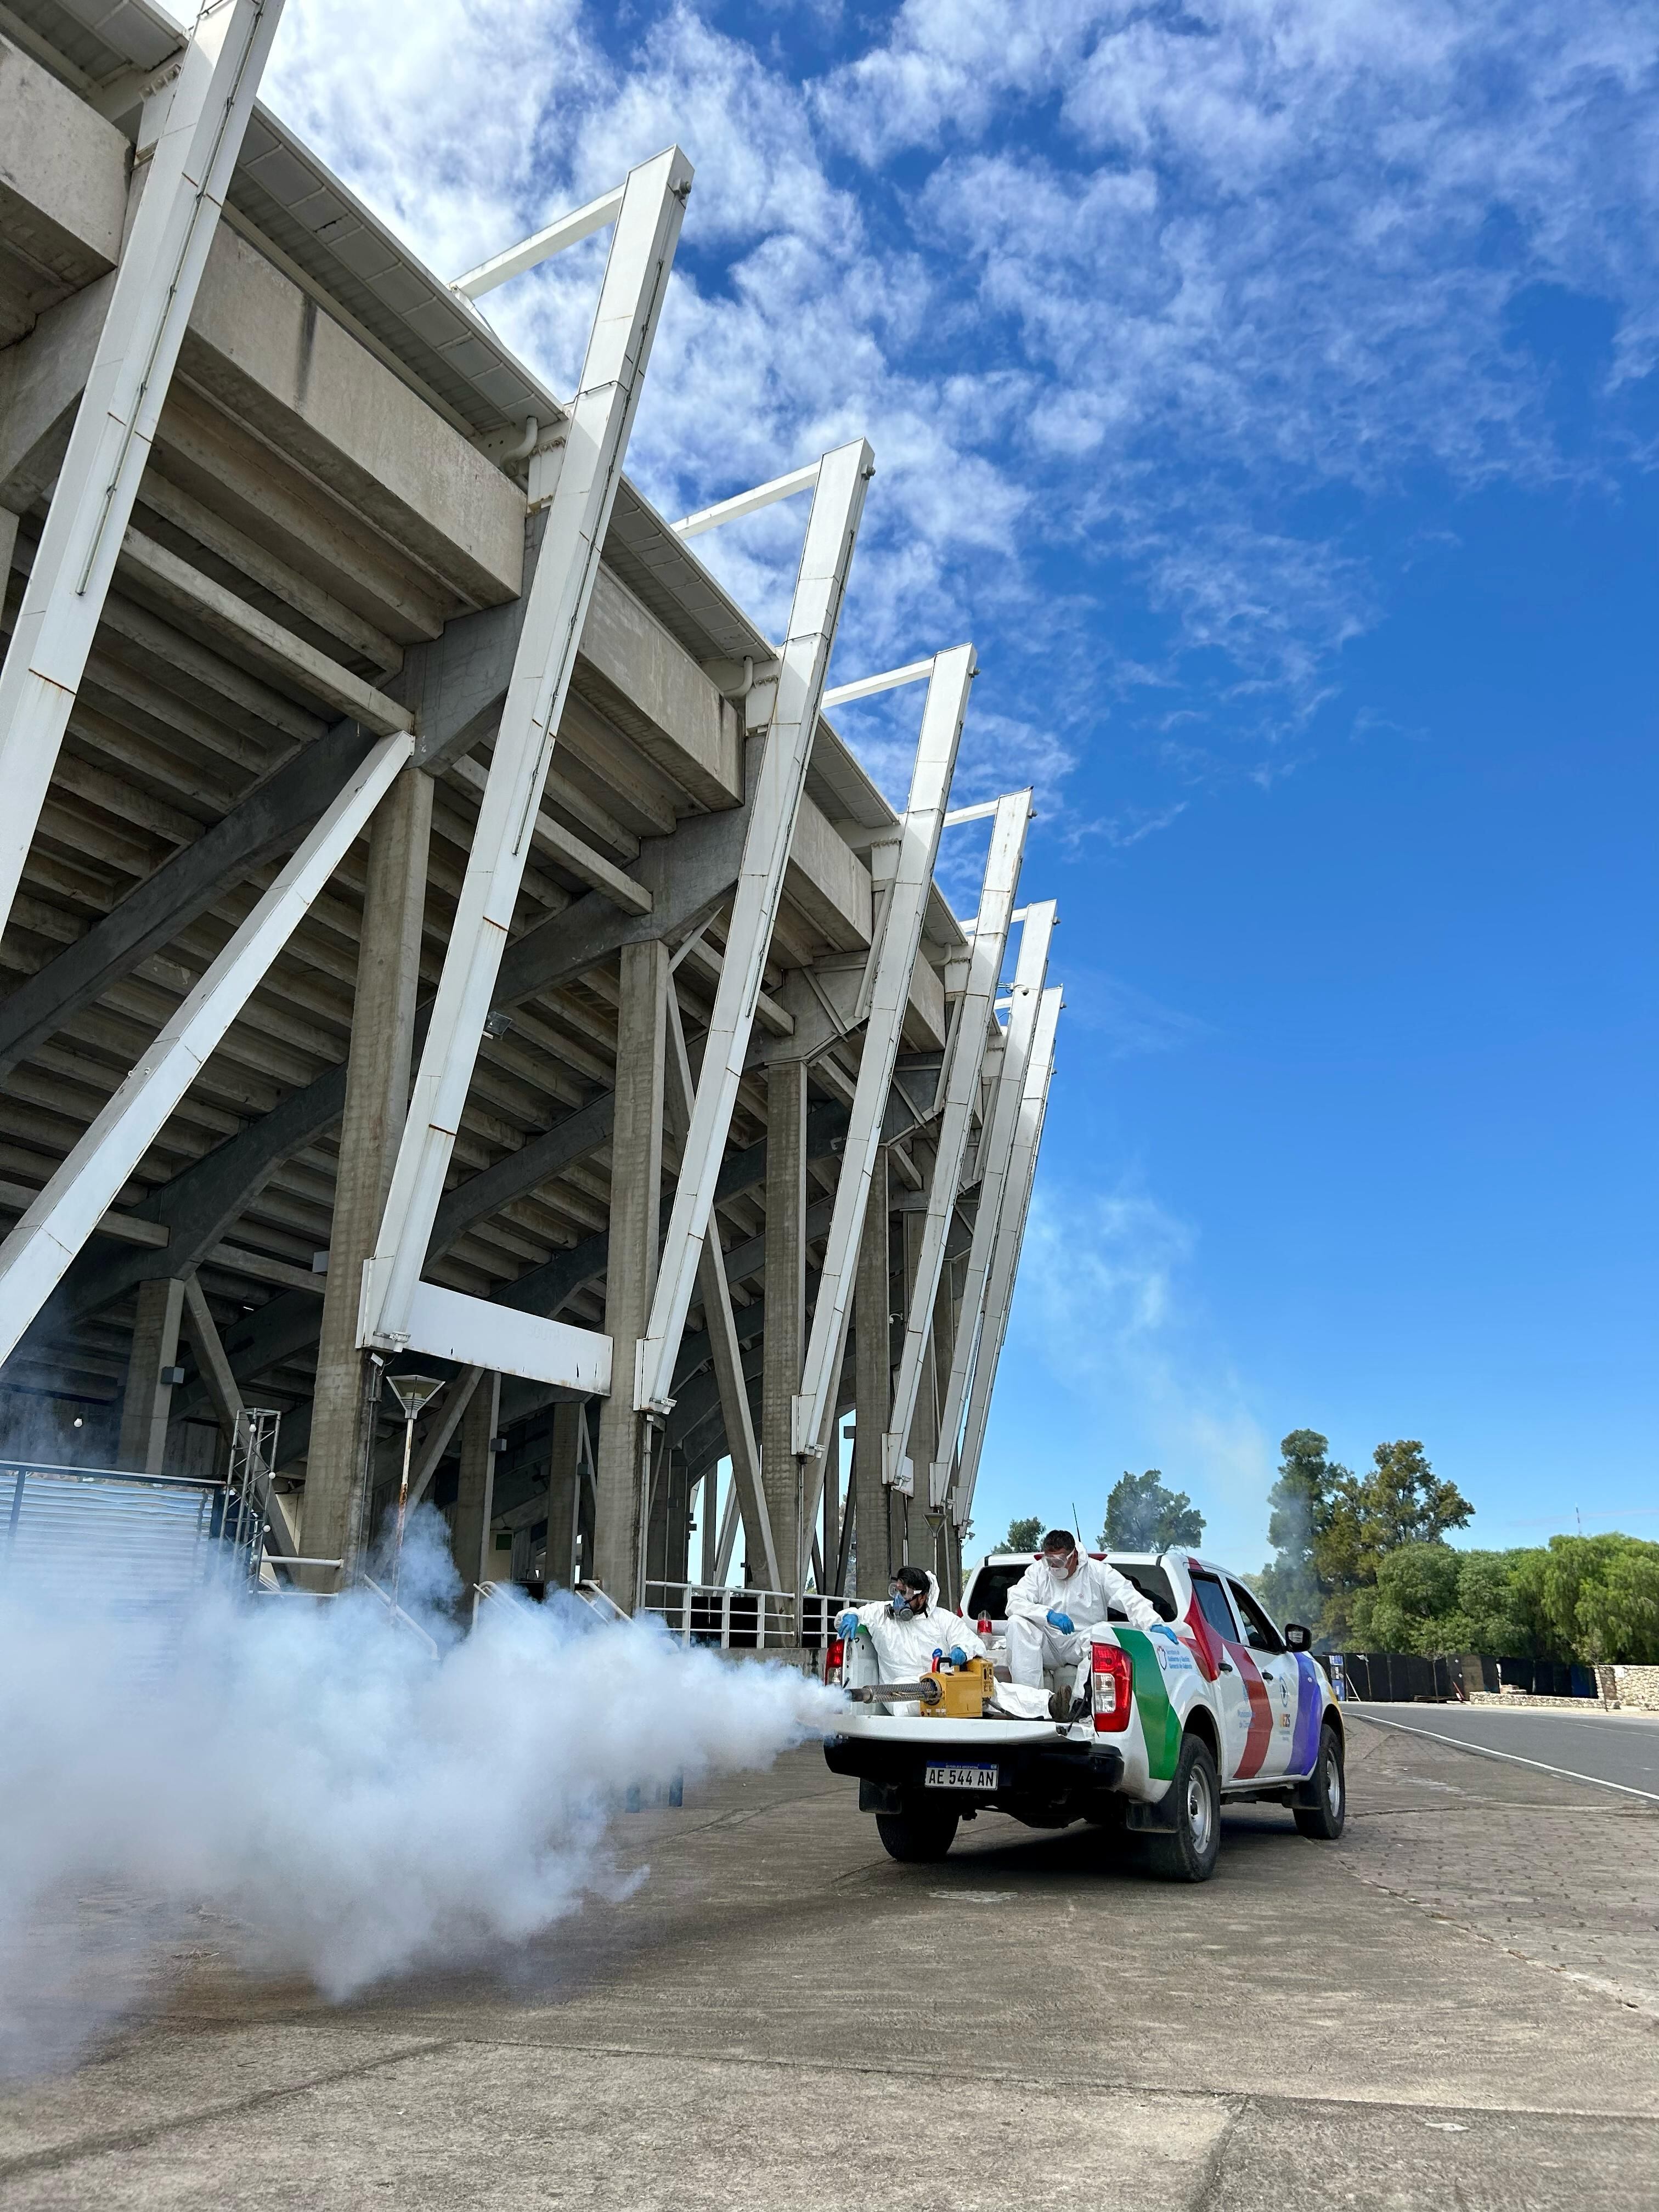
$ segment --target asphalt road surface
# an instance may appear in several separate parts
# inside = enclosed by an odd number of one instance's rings
[[[1135,1853],[1080,1828],[1047,1837],[984,1815],[940,1866],[898,1867],[814,1750],[620,1824],[618,1869],[650,1869],[633,1893],[590,1906],[489,1972],[410,1979],[336,2008],[301,1985],[252,1982],[232,1966],[212,1923],[174,1950],[144,2008],[79,2072],[0,2099],[0,2206],[7,2212],[257,2212],[364,2207],[778,2212],[959,2212],[963,2206],[1074,2212],[1554,2212],[1653,2205],[1659,2166],[1659,1806],[1352,1718],[1349,1832],[1337,1846],[1305,1841],[1276,1808],[1228,1814],[1218,1878],[1198,1889],[1158,1884]]]
[[[1364,1717],[1472,1745],[1650,1795],[1659,1803],[1659,1717],[1602,1713],[1596,1710],[1576,1716],[1545,1709],[1449,1705],[1419,1707],[1366,1703],[1349,1709]]]

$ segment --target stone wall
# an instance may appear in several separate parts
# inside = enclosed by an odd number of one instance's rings
[[[1601,1695],[1593,1698],[1534,1695],[1506,1687],[1500,1691],[1469,1688],[1466,1701],[1475,1705],[1559,1709],[1566,1711],[1607,1710],[1659,1713],[1659,1666],[1598,1665],[1594,1670]],[[1469,1662],[1464,1659],[1465,1677],[1467,1680]]]
[[[1623,1709],[1659,1713],[1659,1666],[1618,1665],[1596,1668],[1598,1679],[1605,1694],[1609,1694]]]

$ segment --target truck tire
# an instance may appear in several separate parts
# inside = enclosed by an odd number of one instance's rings
[[[1294,1808],[1295,1826],[1302,1835],[1316,1840],[1334,1841],[1340,1838],[1346,1822],[1346,1778],[1342,1742],[1337,1729],[1328,1722],[1322,1728],[1319,1752],[1310,1782],[1316,1800],[1316,1804]]]
[[[896,1814],[876,1814],[879,1838],[890,1856],[901,1863],[933,1863],[945,1858],[954,1840],[960,1817],[955,1811],[936,1811],[930,1808],[921,1811],[909,1810]]]
[[[1200,1737],[1188,1731],[1183,1739],[1168,1800],[1172,1805],[1176,1823],[1173,1832],[1155,1833],[1149,1837],[1151,1863],[1154,1871],[1164,1880],[1192,1883],[1206,1881],[1214,1871],[1219,1848],[1219,1784],[1213,1757]]]

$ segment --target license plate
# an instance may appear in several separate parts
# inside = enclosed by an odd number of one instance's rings
[[[925,1770],[925,1787],[937,1789],[995,1792],[999,1786],[999,1769],[994,1765],[964,1765],[929,1762]]]

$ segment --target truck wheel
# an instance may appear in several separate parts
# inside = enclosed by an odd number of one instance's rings
[[[1318,1840],[1336,1841],[1342,1835],[1346,1822],[1346,1779],[1342,1743],[1337,1729],[1328,1722],[1322,1729],[1319,1753],[1310,1783],[1317,1801],[1313,1806],[1294,1808],[1295,1824],[1301,1835]]]
[[[930,1863],[942,1860],[948,1855],[958,1827],[959,1814],[954,1812],[929,1811],[876,1815],[878,1835],[886,1852],[896,1861],[906,1863]]]
[[[1214,1871],[1219,1848],[1219,1789],[1214,1759],[1200,1737],[1190,1733],[1185,1735],[1169,1796],[1176,1820],[1174,1832],[1156,1833],[1149,1838],[1153,1870],[1165,1880],[1194,1883],[1207,1881]]]

